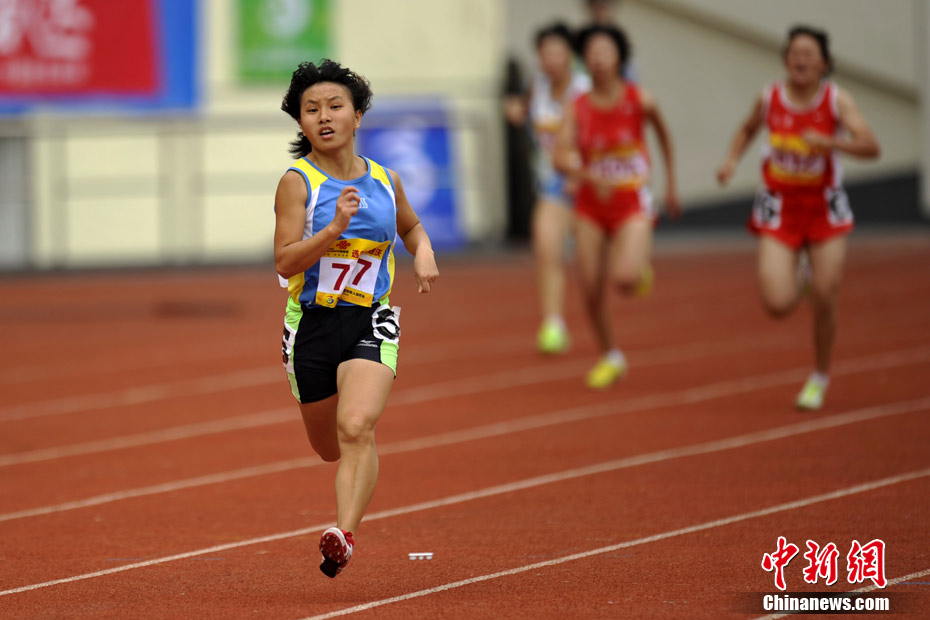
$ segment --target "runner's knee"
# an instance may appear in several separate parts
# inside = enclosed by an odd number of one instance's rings
[[[357,413],[348,412],[342,416],[338,424],[338,429],[340,442],[349,443],[369,443],[373,442],[374,434],[374,425],[370,421],[370,417],[361,412]]]
[[[770,317],[777,319],[785,318],[791,314],[797,303],[797,298],[795,294],[789,295],[784,293],[776,294],[763,292],[762,299],[763,306]]]
[[[595,309],[599,307],[602,302],[603,296],[603,292],[599,286],[589,285],[585,285],[583,288],[583,298],[587,308],[590,309]]]
[[[813,285],[811,291],[811,304],[815,313],[820,314],[833,314],[836,304],[836,297],[837,287],[833,286],[821,286]]]
[[[319,428],[312,430],[308,426],[306,430],[308,439],[314,451],[321,457],[323,461],[330,462],[338,461],[341,455],[337,440],[330,430],[328,437],[325,428]]]
[[[638,286],[642,278],[641,270],[631,269],[633,268],[624,267],[617,270],[612,279],[612,283],[614,287],[620,294],[628,296],[635,294]]]

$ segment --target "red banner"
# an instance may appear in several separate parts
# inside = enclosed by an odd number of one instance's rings
[[[156,43],[155,22],[151,0],[0,0],[0,94],[15,95],[144,95],[154,93],[159,85]]]

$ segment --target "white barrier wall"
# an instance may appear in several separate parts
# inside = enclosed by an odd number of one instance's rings
[[[203,111],[192,118],[66,118],[38,116],[25,121],[30,147],[31,198],[29,263],[37,267],[151,264],[270,260],[274,221],[272,207],[276,183],[292,161],[286,150],[297,127],[279,108],[288,83],[245,87],[237,83],[235,50],[236,14],[230,0],[203,0],[202,21]],[[372,82],[376,105],[392,98],[428,97],[441,99],[449,109],[462,226],[470,240],[500,237],[505,217],[498,91],[498,78],[503,36],[503,5],[495,0],[403,0],[397,4],[373,0],[333,0],[335,31],[332,57],[366,76]]]
[[[202,0],[203,112],[192,118],[29,118],[17,136],[26,140],[28,177],[28,264],[39,267],[270,260],[273,227],[272,202],[275,185],[290,161],[286,148],[296,129],[279,108],[286,83],[246,89],[235,82],[235,13],[229,0]],[[696,203],[749,194],[758,182],[758,141],[742,163],[730,188],[718,189],[712,176],[740,119],[763,84],[783,74],[778,51],[788,25],[802,21],[829,28],[839,66],[834,78],[853,94],[884,146],[881,160],[862,164],[847,160],[848,177],[862,178],[918,169],[923,151],[925,171],[930,165],[930,136],[927,106],[920,108],[920,96],[928,98],[927,39],[930,35],[930,10],[918,0],[782,0],[773,3],[736,0],[623,0],[617,15],[634,41],[636,68],[643,84],[657,95],[673,132],[677,151],[680,191],[684,202]],[[450,106],[462,224],[470,240],[500,239],[506,222],[502,138],[499,94],[505,59],[513,53],[531,66],[533,31],[558,16],[577,26],[585,20],[584,0],[334,0],[334,57],[371,79],[377,103],[395,97],[439,97]],[[662,189],[661,165],[653,185]]]

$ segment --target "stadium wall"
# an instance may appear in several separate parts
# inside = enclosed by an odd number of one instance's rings
[[[293,122],[278,110],[286,83],[244,87],[236,79],[236,14],[229,0],[201,0],[199,26],[200,106],[196,112],[74,115],[41,112],[0,122],[5,179],[0,198],[3,248],[0,265],[7,269],[264,261],[271,258],[273,188],[289,163],[286,147],[294,132]],[[918,183],[930,159],[927,101],[930,69],[925,59],[930,28],[930,11],[917,0],[837,0],[748,3],[739,0],[623,0],[616,15],[632,36],[638,79],[658,97],[676,141],[680,194],[698,222],[720,221],[710,210],[723,208],[744,206],[758,183],[758,140],[743,160],[730,187],[717,188],[713,174],[738,123],[763,84],[784,74],[778,54],[787,26],[800,21],[825,27],[831,32],[837,62],[836,81],[852,92],[883,144],[882,158],[876,162],[845,161],[849,185],[866,189],[865,196],[887,196],[894,209],[869,202],[855,205],[861,221],[872,213],[915,222],[922,191],[927,204],[928,187]],[[375,104],[436,99],[447,109],[452,140],[459,223],[469,241],[492,244],[503,237],[507,216],[500,94],[506,60],[513,56],[527,69],[532,66],[532,32],[558,16],[577,26],[585,20],[583,0],[400,0],[333,0],[333,56],[369,77],[376,93]],[[662,188],[662,166],[657,164],[654,188]]]

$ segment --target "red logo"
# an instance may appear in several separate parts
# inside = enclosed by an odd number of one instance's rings
[[[862,582],[866,579],[871,579],[876,587],[883,588],[887,585],[884,568],[884,559],[885,543],[879,539],[875,539],[863,546],[858,541],[854,539],[849,553],[847,557],[848,582],[852,584]]]
[[[342,250],[345,250],[351,247],[351,242],[347,240],[340,240],[339,242],[335,244],[335,247]]]
[[[881,539],[875,539],[862,546],[857,540],[853,540],[847,558],[847,581],[851,584],[858,584],[869,578],[879,588],[883,588],[887,585],[884,566],[885,544]],[[832,541],[822,548],[819,544],[811,540],[806,540],[808,550],[803,556],[808,562],[803,571],[804,581],[810,584],[817,584],[819,578],[824,578],[826,585],[831,586],[838,580],[838,562],[839,550]],[[765,571],[775,573],[774,580],[776,588],[783,591],[786,589],[784,569],[800,550],[797,546],[787,542],[785,536],[779,536],[775,552],[764,554],[761,565]]]
[[[0,3],[0,94],[86,94],[90,93],[147,94],[155,92],[159,81],[156,63],[155,35],[156,25],[150,0],[137,0],[133,2],[113,2],[109,0],[5,0]]]
[[[808,560],[808,565],[803,571],[805,582],[815,585],[818,581],[818,577],[823,577],[826,581],[826,585],[831,586],[837,581],[837,560],[839,553],[835,544],[830,542],[821,551],[818,543],[807,539],[806,544],[809,550],[804,554],[804,558]]]
[[[780,535],[777,540],[777,548],[775,552],[770,554],[768,553],[764,554],[762,562],[762,567],[766,572],[775,572],[775,586],[780,590],[784,591],[786,587],[784,576],[784,568],[799,551],[799,548],[793,544],[786,544],[786,538]]]

